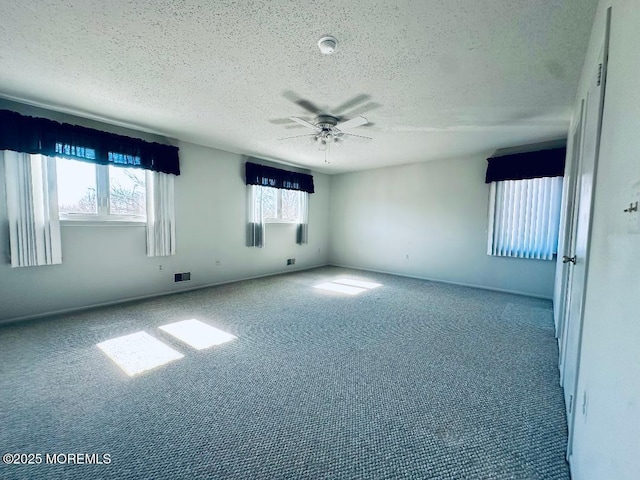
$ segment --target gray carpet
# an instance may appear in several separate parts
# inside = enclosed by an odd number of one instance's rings
[[[564,453],[567,436],[549,301],[380,274],[326,267],[0,327],[0,453],[42,453],[40,465],[0,465],[0,478],[17,479],[182,479],[322,479],[569,479]],[[184,354],[184,358],[133,377],[126,376],[95,344],[142,330]],[[193,317],[239,337],[235,341],[197,351],[158,329],[161,325]],[[382,283],[381,287],[353,296],[327,292],[311,287],[343,276]],[[109,465],[45,464],[45,453],[111,455]]]

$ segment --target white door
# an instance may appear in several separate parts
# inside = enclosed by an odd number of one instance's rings
[[[579,184],[577,180],[580,170],[582,146],[582,137],[584,110],[584,99],[581,103],[580,113],[571,138],[571,164],[569,173],[565,180],[567,184],[569,193],[566,208],[568,213],[565,220],[564,237],[562,253],[571,255],[575,251],[577,220],[578,216],[576,201],[579,197]],[[571,296],[571,284],[573,275],[572,262],[563,261],[562,278],[559,303],[560,311],[556,328],[556,336],[558,337],[560,377],[561,385],[563,381],[563,369],[565,358],[565,350],[566,328]],[[566,406],[568,412],[569,406],[568,402]]]
[[[567,451],[567,458],[571,453],[571,444],[576,407],[579,401],[576,397],[576,389],[578,377],[585,287],[588,273],[587,269],[589,249],[594,186],[598,155],[602,114],[604,85],[606,66],[603,47],[591,79],[584,110],[584,127],[579,172],[577,179],[574,207],[577,215],[574,234],[575,249],[564,254],[571,270],[569,288],[565,295],[568,305],[562,341],[564,343],[562,369],[562,378],[567,408],[567,418],[569,430],[569,443]]]

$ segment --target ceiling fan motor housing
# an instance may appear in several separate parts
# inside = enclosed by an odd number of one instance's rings
[[[321,115],[317,117],[316,122],[317,125],[322,128],[329,128],[334,127],[338,124],[338,119],[335,117],[328,115]]]

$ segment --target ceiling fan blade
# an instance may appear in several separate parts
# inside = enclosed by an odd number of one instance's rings
[[[288,90],[283,93],[283,97],[301,107],[311,113],[318,115],[322,113],[321,109],[310,101],[302,98],[297,94],[292,91]]]
[[[277,139],[278,140],[284,140],[296,138],[307,137],[313,137],[316,135],[314,134],[303,134],[305,135],[300,135],[285,137]]]
[[[288,117],[292,120],[308,128],[312,129],[316,131],[320,131],[321,129],[315,125],[307,121],[297,117]]]
[[[300,99],[294,103],[298,105],[311,113],[313,113],[317,115],[322,113],[322,110],[310,101],[304,99]]]
[[[367,103],[359,106],[350,112],[349,113],[350,116],[357,115],[362,115],[367,112],[378,108],[382,106],[380,103],[374,102],[369,102]]]
[[[334,109],[333,112],[335,115],[339,115],[344,112],[364,102],[365,102],[371,98],[368,94],[360,94],[349,100],[348,100]]]
[[[333,127],[341,131],[344,131],[352,129],[368,123],[367,119],[361,116],[356,117],[344,122],[339,123]]]
[[[361,138],[363,139],[367,139],[371,140],[373,138],[371,137],[370,137],[359,135],[348,133],[342,133],[342,135],[353,137]]]
[[[290,124],[291,122],[292,121],[288,118],[280,118],[278,119],[271,119],[270,118],[269,123],[276,125]]]

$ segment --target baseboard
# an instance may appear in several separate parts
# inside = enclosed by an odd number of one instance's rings
[[[476,288],[484,290],[513,294],[523,296],[548,300],[552,300],[552,297],[528,293],[515,290],[511,290],[481,285],[446,280],[435,278],[411,275],[397,272],[373,269],[335,263],[330,262],[328,265],[338,267],[371,272],[378,273],[387,274],[409,278],[442,283],[461,286]]]
[[[285,274],[293,272],[303,271],[328,266],[327,263],[317,265],[293,268],[275,272],[245,277],[202,285],[196,286],[175,291],[168,291],[140,296],[132,297],[111,301],[58,310],[8,319],[0,320],[0,325],[3,325],[25,321],[63,314],[71,313],[103,307],[133,302],[148,299],[176,294],[197,290],[254,279]]]

